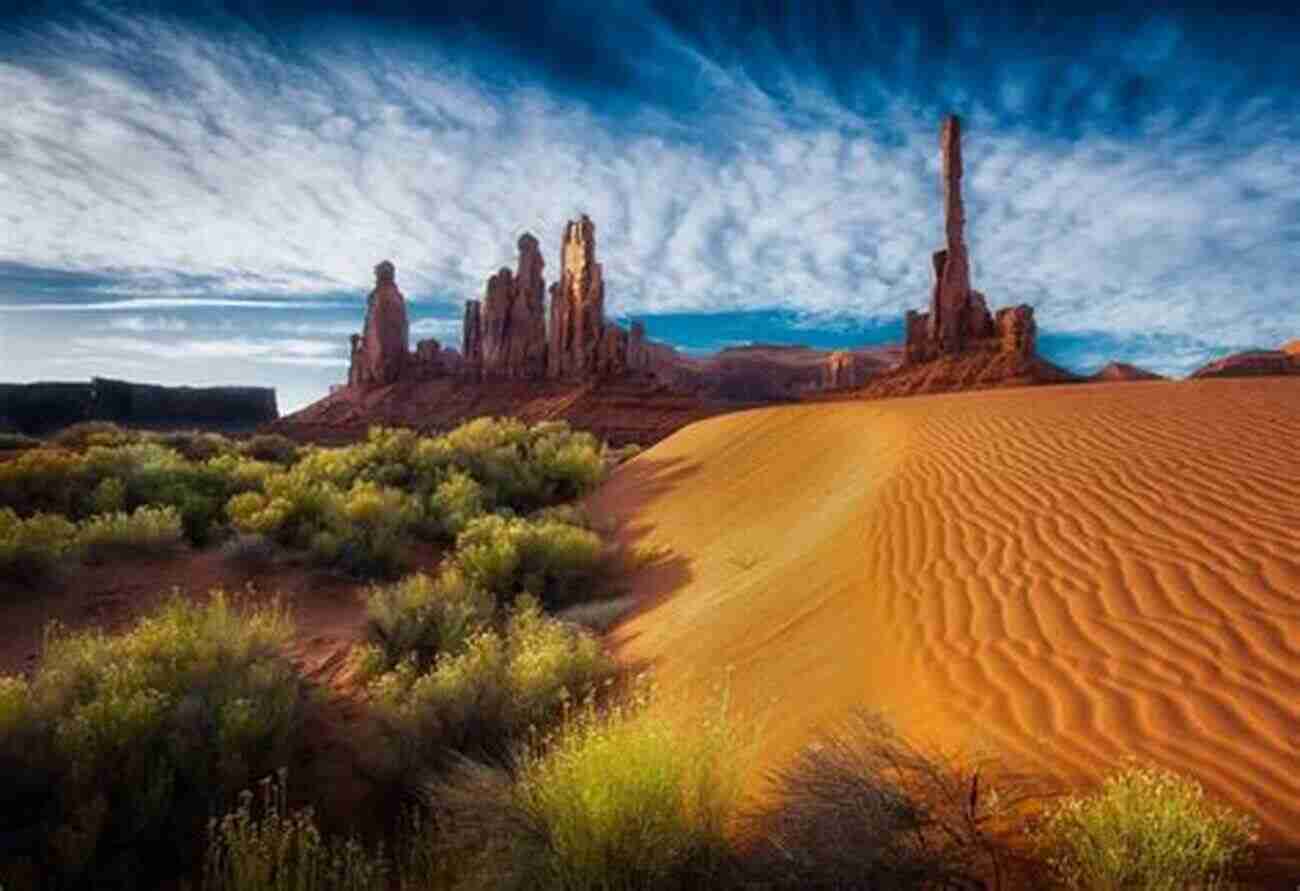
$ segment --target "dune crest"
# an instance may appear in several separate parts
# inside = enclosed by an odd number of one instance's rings
[[[625,466],[592,502],[598,515],[618,519],[622,541],[666,547],[670,555],[634,574],[630,585],[644,607],[611,633],[623,660],[655,665],[667,684],[689,684],[730,667],[732,691],[742,710],[769,708],[760,764],[770,765],[792,754],[821,722],[859,704],[886,708],[906,731],[949,745],[990,745],[1016,765],[1079,782],[1094,780],[1129,753],[1194,775],[1214,794],[1257,815],[1271,837],[1300,842],[1300,776],[1295,732],[1300,723],[1300,484],[1300,383],[1286,378],[1084,385],[944,395],[875,403],[832,403],[764,409],[703,421],[680,431]]]

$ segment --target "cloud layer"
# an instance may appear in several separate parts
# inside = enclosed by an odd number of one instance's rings
[[[392,258],[407,298],[429,305],[428,333],[454,343],[458,302],[480,294],[487,274],[513,261],[513,243],[524,229],[538,234],[553,277],[564,221],[584,211],[595,220],[612,313],[626,316],[782,308],[809,318],[893,319],[928,299],[931,251],[941,245],[937,134],[940,115],[951,108],[964,114],[968,232],[976,284],[996,304],[1033,302],[1043,330],[1124,340],[1147,334],[1204,347],[1150,362],[1164,370],[1184,370],[1204,353],[1279,342],[1300,332],[1300,119],[1294,95],[1225,70],[1176,20],[1161,19],[1062,57],[1023,54],[982,70],[962,72],[990,34],[956,28],[948,57],[928,60],[906,28],[886,36],[897,46],[863,77],[848,82],[803,59],[789,32],[743,57],[721,51],[716,38],[657,15],[640,17],[618,96],[600,97],[488,54],[353,29],[289,42],[239,24],[206,31],[182,21],[99,11],[92,17],[29,24],[0,51],[0,94],[9,97],[0,142],[0,308],[42,314],[88,303],[119,317],[88,333],[105,352],[132,357],[136,338],[186,333],[186,307],[356,305],[379,259]],[[327,361],[324,353],[294,353],[307,337],[344,338],[357,324],[337,319],[275,330],[285,362]],[[52,299],[6,268],[84,274],[93,283]],[[250,358],[245,328],[232,333],[227,353],[190,331],[188,357]],[[1138,100],[1140,77],[1158,97]],[[668,101],[678,84],[687,101]]]

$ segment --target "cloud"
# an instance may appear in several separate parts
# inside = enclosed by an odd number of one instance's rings
[[[857,82],[837,82],[759,52],[739,63],[702,38],[652,21],[622,77],[682,86],[694,103],[674,106],[650,90],[605,104],[541,78],[471,62],[429,44],[408,45],[359,32],[292,48],[254,32],[204,32],[160,19],[103,13],[112,26],[50,25],[0,63],[0,92],[9,98],[0,144],[0,261],[101,275],[111,280],[78,302],[5,303],[0,311],[51,312],[173,310],[197,307],[319,308],[322,295],[348,295],[355,310],[380,258],[397,262],[399,284],[412,302],[457,308],[500,265],[513,265],[514,242],[525,228],[538,235],[554,280],[563,223],[583,210],[594,218],[612,316],[786,308],[806,321],[897,317],[929,297],[931,252],[942,245],[936,129],[944,109],[964,112],[968,233],[976,285],[996,305],[1034,303],[1042,330],[1132,338],[1150,330],[1204,350],[1276,344],[1300,329],[1300,125],[1294,96],[1252,86],[1169,20],[1155,20],[1127,37],[1102,34],[1068,64],[1021,55],[998,67],[964,68],[977,54],[926,61],[912,31],[879,22],[901,48],[871,60]],[[336,363],[326,352],[293,353],[250,338],[184,341],[208,358]],[[358,322],[276,323],[275,334],[333,338],[330,349],[341,351]],[[455,343],[459,321],[424,318],[412,331]],[[149,331],[142,315],[111,323],[126,334]],[[959,47],[982,46],[977,30],[959,34]],[[142,353],[140,349],[100,338],[100,347]],[[850,58],[852,41],[827,49]],[[180,345],[150,346],[163,359]]]
[[[189,330],[189,322],[180,318],[157,316],[152,317],[136,316],[127,316],[112,319],[107,323],[110,329],[127,331],[135,333],[158,332],[176,333]]]
[[[70,339],[75,348],[94,355],[117,354],[141,354],[167,360],[246,360],[279,362],[289,364],[321,364],[321,360],[332,359],[328,364],[347,363],[333,355],[342,352],[342,346],[337,342],[302,339],[258,341],[247,338],[162,340],[119,336],[81,336]]]

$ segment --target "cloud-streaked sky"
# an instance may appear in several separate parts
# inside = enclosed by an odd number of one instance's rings
[[[538,235],[553,277],[564,221],[584,211],[595,220],[612,316],[645,318],[650,335],[696,350],[755,340],[838,346],[899,338],[903,311],[928,301],[931,252],[942,245],[937,130],[946,111],[964,117],[968,233],[975,285],[996,305],[1034,303],[1047,356],[1084,372],[1113,357],[1180,374],[1221,353],[1300,336],[1300,56],[1291,51],[1300,30],[1281,6],[1214,15],[1158,3],[1101,8],[1002,6],[993,14],[953,4],[699,3],[529,4],[493,16],[466,2],[418,17],[397,2],[360,16],[346,3],[206,4],[32,3],[0,20],[0,380],[81,379],[98,373],[168,383],[267,383],[279,387],[282,410],[300,407],[346,376],[347,333],[359,330],[375,262],[392,258],[419,333],[458,345],[460,308],[512,254],[522,230]]]

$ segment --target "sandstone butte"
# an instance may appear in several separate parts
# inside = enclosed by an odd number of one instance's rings
[[[353,440],[376,422],[439,430],[479,415],[514,415],[530,422],[560,418],[615,443],[652,443],[701,417],[777,402],[875,398],[1006,386],[1148,380],[1152,373],[1115,362],[1088,378],[1080,377],[1038,356],[1034,308],[1022,304],[991,311],[986,297],[973,287],[966,239],[960,119],[949,115],[942,123],[939,140],[945,245],[930,258],[934,276],[928,311],[904,313],[905,344],[833,351],[766,345],[729,349],[708,357],[691,357],[647,338],[641,321],[626,329],[606,318],[606,287],[593,222],[584,215],[564,226],[557,279],[547,289],[541,244],[530,232],[518,238],[516,268],[503,267],[488,278],[482,298],[466,300],[460,350],[423,339],[410,352],[408,313],[390,261],[379,263],[362,334],[353,336],[349,381],[324,399],[270,426],[299,439]],[[1300,373],[1300,341],[1278,351],[1256,351],[1220,359],[1193,373],[1195,377]]]
[[[1163,376],[1131,364],[1119,362],[1110,362],[1097,372],[1090,376],[1089,380],[1097,382],[1117,382],[1151,380],[1167,380]]]

